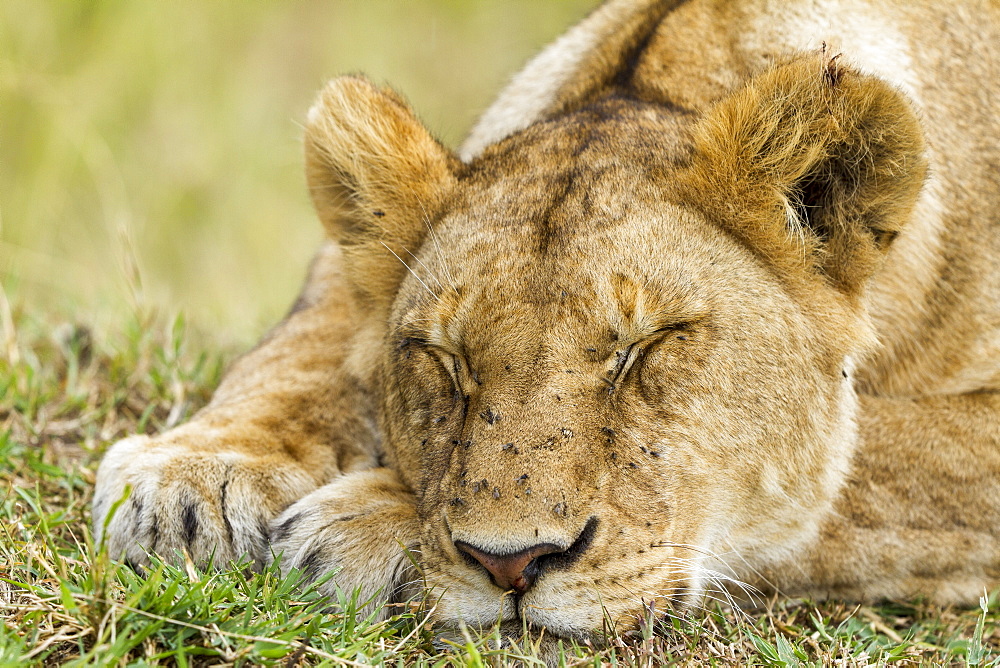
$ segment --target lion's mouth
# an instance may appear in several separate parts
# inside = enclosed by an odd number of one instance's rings
[[[463,630],[493,634],[517,643],[526,638],[549,638],[585,644],[599,642],[605,634],[633,630],[652,611],[687,609],[699,586],[700,554],[690,555],[687,546],[664,540],[663,535],[628,534],[592,515],[571,535],[533,545],[494,537],[489,542],[481,539],[489,533],[482,531],[475,535],[465,527],[457,532],[446,520],[423,541],[425,586],[438,603],[433,622],[443,635],[464,642]]]
[[[433,624],[443,638],[465,644],[469,632],[493,636],[506,646],[523,646],[528,640],[535,646],[546,639],[598,647],[607,636],[631,630],[658,617],[681,615],[692,608],[682,600],[691,597],[692,589],[686,587],[674,588],[669,593],[650,596],[632,595],[613,597],[608,590],[602,592],[592,588],[576,588],[540,583],[538,589],[522,594],[511,591],[499,594],[495,618],[490,619],[479,610],[468,610],[469,614],[453,608],[448,615],[435,620]]]

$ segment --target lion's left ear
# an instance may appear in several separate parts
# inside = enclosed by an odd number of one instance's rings
[[[889,244],[909,218],[926,174],[923,135],[915,113],[905,96],[883,80],[859,72],[825,56],[811,56],[775,67],[754,78],[710,109],[694,130],[695,152],[690,169],[682,179],[683,187],[696,189],[707,215],[723,224],[780,271],[822,271],[839,290],[857,294],[876,269]]]

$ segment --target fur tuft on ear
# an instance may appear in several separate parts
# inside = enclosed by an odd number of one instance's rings
[[[377,88],[364,78],[347,76],[329,81],[310,110],[305,135],[305,154],[307,181],[315,208],[329,235],[343,247],[349,280],[360,298],[383,314],[387,311],[406,271],[403,261],[418,249],[454,183],[458,159],[434,139],[401,98],[390,90]]]
[[[891,242],[907,221],[927,173],[923,137],[916,114],[903,94],[881,79],[861,73],[824,54],[796,59],[751,78],[744,86],[716,104],[694,129],[695,154],[683,184],[704,202],[705,213],[721,223],[783,272],[821,271],[833,285],[850,294],[860,292]]]

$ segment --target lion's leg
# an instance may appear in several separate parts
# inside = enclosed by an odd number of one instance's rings
[[[369,610],[388,601],[404,601],[421,591],[421,579],[413,561],[418,557],[420,537],[415,498],[394,470],[381,467],[338,477],[291,505],[271,525],[271,549],[274,556],[280,558],[283,571],[293,568],[302,569],[311,580],[336,571],[336,576],[322,584],[322,591],[333,597],[337,586],[347,597],[357,592],[359,605],[367,602]]]
[[[863,397],[861,403],[860,444],[850,477],[832,518],[824,524],[819,542],[797,561],[772,573],[768,579],[784,593],[866,600],[928,596],[939,603],[973,603],[985,588],[1000,586],[1000,392],[983,392],[964,395],[901,399]]]
[[[176,551],[187,550],[198,561],[213,556],[217,564],[244,554],[258,560],[266,557],[268,523],[285,507],[341,473],[375,466],[377,458],[371,403],[364,381],[351,373],[349,358],[358,324],[348,292],[339,277],[340,253],[329,243],[318,254],[302,297],[293,312],[256,348],[233,365],[208,406],[187,423],[155,437],[135,436],[116,443],[107,453],[98,471],[93,510],[95,532],[100,537],[108,510],[129,485],[132,489],[129,500],[119,509],[108,526],[106,540],[112,554],[143,564],[148,550],[172,558]]]

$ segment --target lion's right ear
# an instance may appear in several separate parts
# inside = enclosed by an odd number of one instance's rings
[[[458,159],[432,137],[401,98],[389,89],[379,89],[363,78],[348,76],[330,80],[310,110],[305,135],[305,153],[307,181],[316,210],[330,237],[343,248],[349,281],[360,298],[383,313],[387,311],[407,270],[401,261],[418,250],[433,219],[454,186]]]

